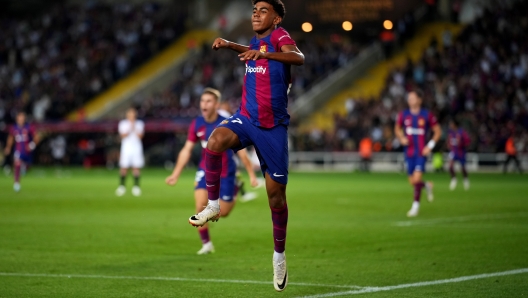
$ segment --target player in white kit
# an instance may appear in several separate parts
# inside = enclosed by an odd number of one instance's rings
[[[119,164],[120,168],[120,184],[115,193],[118,197],[124,195],[126,192],[125,182],[128,170],[131,168],[134,179],[134,185],[132,189],[132,194],[135,196],[141,196],[141,190],[139,185],[140,175],[140,170],[144,165],[144,161],[142,141],[144,133],[144,122],[136,119],[137,113],[135,109],[131,107],[126,111],[126,119],[120,121],[119,124],[118,129],[121,139],[121,147]]]

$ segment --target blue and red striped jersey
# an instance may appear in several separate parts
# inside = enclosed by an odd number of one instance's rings
[[[210,123],[206,122],[204,118],[200,116],[194,119],[189,127],[187,140],[188,140],[194,143],[200,142],[202,148],[206,148],[208,139],[214,130],[225,118],[219,115],[216,121]],[[236,165],[233,154],[234,154],[232,150],[225,150],[222,155],[222,170],[221,177],[223,178],[227,177],[231,175],[235,175],[236,169]],[[205,150],[202,150],[199,166],[200,168],[205,170],[206,167],[205,162]]]
[[[291,82],[291,65],[273,60],[265,59],[247,61],[243,87],[243,91],[241,105],[239,109],[240,114],[249,118],[251,123],[257,126],[265,128],[270,128],[280,124],[288,125],[290,117],[287,110],[288,100],[288,92]],[[296,45],[295,41],[291,38],[287,31],[278,26],[269,36],[259,39],[253,37],[250,43],[249,49],[264,52],[280,52],[283,45]]]
[[[421,157],[423,148],[426,146],[426,139],[432,127],[438,123],[437,119],[432,113],[425,109],[421,109],[418,114],[412,114],[408,108],[398,115],[397,124],[401,126],[409,142],[408,146],[404,149],[407,157]]]
[[[25,155],[30,154],[31,150],[28,145],[33,141],[35,135],[35,131],[34,127],[27,124],[20,126],[17,123],[10,128],[9,133],[14,139],[14,151],[21,155]]]
[[[470,139],[467,133],[461,128],[455,130],[449,130],[448,137],[448,147],[451,154],[455,157],[462,157],[465,155],[467,148],[470,144]]]

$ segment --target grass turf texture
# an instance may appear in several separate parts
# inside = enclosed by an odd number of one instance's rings
[[[165,170],[146,169],[141,180],[143,193],[139,199],[130,195],[130,177],[127,195],[117,198],[114,193],[118,180],[117,171],[72,169],[58,178],[53,169],[33,169],[22,181],[22,192],[12,192],[12,177],[0,177],[0,273],[71,274],[106,276],[187,278],[262,281],[270,284],[224,283],[206,281],[111,279],[100,277],[0,276],[0,297],[270,297],[275,296],[294,297],[354,290],[349,288],[298,285],[294,283],[371,286],[388,286],[510,270],[528,267],[528,176],[513,175],[475,174],[471,176],[472,189],[463,191],[461,180],[455,192],[448,191],[448,174],[426,174],[435,184],[435,201],[431,204],[423,199],[420,216],[414,220],[404,216],[412,203],[412,190],[403,174],[291,173],[288,188],[289,216],[287,254],[291,285],[280,295],[273,290],[271,260],[273,247],[271,217],[263,189],[258,190],[259,198],[251,202],[238,204],[231,215],[212,225],[211,234],[217,253],[200,257],[195,254],[201,245],[197,231],[186,222],[193,213],[193,171],[186,171],[176,187],[164,186]],[[528,297],[528,273],[356,295],[363,297]]]

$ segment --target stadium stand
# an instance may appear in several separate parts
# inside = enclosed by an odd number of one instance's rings
[[[104,91],[162,49],[183,33],[185,26],[186,12],[178,9],[177,5],[159,4],[148,2],[139,4],[115,3],[109,4],[89,1],[82,5],[56,5],[37,17],[25,18],[2,18],[2,29],[0,33],[0,90],[1,106],[0,121],[12,122],[10,111],[25,110],[34,116],[35,121],[62,119],[68,112],[83,105],[87,100]]]
[[[352,96],[339,100],[332,118],[334,125],[329,129],[314,128],[308,132],[297,136],[295,144],[295,150],[355,151],[359,140],[368,133],[378,145],[376,150],[383,151],[400,150],[398,141],[393,136],[393,124],[398,111],[405,107],[404,93],[415,85],[425,90],[425,102],[440,118],[441,123],[445,126],[449,117],[458,117],[469,132],[472,140],[471,150],[478,152],[498,152],[503,150],[506,139],[513,133],[518,137],[519,148],[525,148],[528,137],[528,44],[522,33],[528,29],[528,21],[523,12],[528,9],[527,2],[520,2],[508,12],[503,9],[489,10],[471,24],[465,27],[457,38],[452,38],[454,32],[444,31],[440,37],[429,39],[430,43],[417,59],[409,59],[388,69],[379,94],[367,93],[365,97]]]

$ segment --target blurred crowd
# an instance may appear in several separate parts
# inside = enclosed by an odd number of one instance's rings
[[[235,52],[227,50],[212,51],[209,44],[204,44],[199,54],[193,56],[182,65],[177,71],[176,79],[162,92],[154,94],[146,99],[140,98],[136,103],[139,108],[139,117],[143,118],[170,119],[180,117],[194,117],[200,114],[198,102],[204,87],[213,87],[222,91],[222,97],[231,104],[233,112],[237,109],[242,95],[242,85],[245,73],[245,64],[239,60]],[[290,102],[294,100],[320,80],[338,68],[346,65],[357,55],[360,49],[359,45],[343,41],[336,35],[333,42],[325,42],[314,39],[298,41],[298,46],[306,56],[305,65],[298,67],[292,67],[292,86],[289,96]],[[248,40],[239,40],[243,44],[248,44]]]
[[[394,137],[393,128],[398,112],[407,107],[405,96],[407,91],[414,87],[418,87],[425,91],[424,105],[436,114],[444,129],[444,137],[447,132],[447,123],[451,117],[455,117],[468,132],[472,141],[469,150],[481,152],[502,152],[507,138],[514,135],[519,151],[526,151],[528,142],[528,40],[525,35],[528,30],[528,18],[525,13],[528,9],[528,2],[521,1],[511,10],[499,9],[486,12],[474,22],[466,27],[454,41],[447,31],[443,38],[443,48],[439,49],[437,40],[433,40],[417,63],[408,62],[404,67],[393,69],[387,79],[386,85],[379,98],[349,99],[344,106],[347,112],[345,117],[335,116],[336,128],[331,134],[316,130],[308,134],[299,135],[295,139],[295,150],[305,150],[350,151],[357,150],[360,140],[366,137],[371,137],[376,151],[394,151],[401,150],[398,140]],[[441,144],[438,149],[444,149]]]
[[[161,50],[181,34],[184,29],[184,25],[186,12],[179,9],[177,5],[149,3],[134,4],[123,2],[100,3],[95,1],[88,1],[80,5],[56,5],[37,17],[17,18],[0,18],[1,29],[0,34],[0,122],[12,122],[11,111],[26,110],[36,122],[61,119],[70,111],[81,106],[89,99],[101,92],[129,73],[137,66]]]

